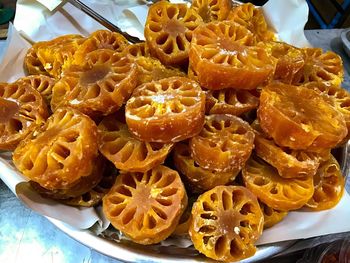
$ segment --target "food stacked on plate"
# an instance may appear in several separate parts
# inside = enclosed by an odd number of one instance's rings
[[[340,201],[344,188],[344,180],[338,163],[330,151],[347,141],[350,122],[350,94],[340,87],[343,77],[342,60],[337,54],[317,48],[299,48],[277,41],[275,36],[268,28],[261,10],[248,3],[233,7],[230,0],[207,1],[194,0],[191,6],[160,1],[150,7],[145,27],[145,43],[129,44],[122,35],[104,30],[97,31],[86,38],[79,35],[65,35],[49,41],[36,43],[28,50],[24,63],[28,76],[11,83],[0,83],[0,149],[13,151],[13,163],[40,194],[75,206],[94,206],[102,203],[104,213],[114,226],[133,241],[144,245],[157,243],[172,235],[189,235],[196,249],[207,257],[222,261],[235,261],[252,256],[256,250],[255,243],[265,229],[279,223],[290,211],[302,208],[312,211],[332,208]]]

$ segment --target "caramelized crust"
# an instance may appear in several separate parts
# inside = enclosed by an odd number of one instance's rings
[[[202,18],[205,23],[212,21],[219,20],[225,20],[227,17],[230,11],[232,5],[232,1],[228,0],[193,0],[191,6],[191,8],[195,10]]]
[[[24,67],[26,71],[27,74],[32,75],[49,75],[49,73],[45,70],[44,66],[40,60],[39,59],[37,54],[38,48],[41,44],[40,42],[38,43],[33,44],[31,48],[29,48],[24,59]]]
[[[264,216],[264,229],[270,228],[271,227],[282,221],[287,215],[289,213],[286,211],[279,211],[272,208],[261,202],[259,202],[260,206]]]
[[[129,45],[122,51],[124,56],[131,56],[132,58],[145,57],[149,57],[151,56],[150,53],[148,46],[145,42],[140,42],[142,43],[138,43]]]

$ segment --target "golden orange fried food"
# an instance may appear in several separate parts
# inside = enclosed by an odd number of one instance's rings
[[[173,4],[166,1],[160,1],[149,8],[147,19],[144,31],[146,42],[152,55],[158,58],[163,64],[173,66],[180,66],[188,64],[188,54],[190,45],[192,38],[192,32],[198,25],[202,23],[202,19],[197,12],[190,8],[188,8],[186,4]]]
[[[206,114],[229,114],[238,116],[244,113],[252,110],[257,108],[259,103],[259,99],[256,95],[251,92],[246,90],[230,89],[224,89],[220,90],[211,90],[206,92]]]
[[[115,184],[103,199],[103,211],[107,218],[115,228],[119,230],[129,237],[135,242],[141,244],[155,244],[167,238],[175,229],[187,205],[187,195],[183,184],[177,172],[164,166],[158,166],[145,173],[123,173],[118,176]]]
[[[190,148],[187,144],[183,143],[178,143],[175,147],[173,153],[173,161],[176,168],[185,178],[184,178],[187,184],[193,192],[197,193],[201,193],[205,191],[209,190],[219,185],[224,185],[228,183],[233,181],[238,174],[239,170],[231,172],[218,172],[211,170],[205,169],[201,167],[195,162],[191,156]]]
[[[116,112],[129,97],[136,85],[137,79],[137,67],[130,59],[119,54],[111,50],[104,49],[100,49],[89,53],[85,59],[85,63],[78,65],[74,65],[65,71],[63,77],[54,85],[51,103],[51,107],[54,111],[58,106],[69,106],[77,109],[90,116],[104,116]]]
[[[122,51],[124,56],[131,56],[132,58],[145,57],[151,57],[148,46],[145,42],[140,42],[142,43],[138,43],[129,45]]]
[[[245,165],[242,171],[243,179],[246,187],[253,193],[264,203],[270,207],[279,211],[286,211],[298,209],[307,203],[312,196],[314,192],[313,180],[312,177],[298,178],[284,178],[279,175],[276,169],[260,159],[256,156],[252,155]]]
[[[230,11],[232,5],[232,1],[228,0],[193,0],[191,6],[191,8],[195,10],[202,18],[205,23],[212,21],[219,20],[219,21],[224,20],[226,19]]]
[[[47,107],[44,100],[38,91],[36,90],[30,85],[24,82],[19,83],[0,83],[0,150],[14,150],[20,141],[21,141],[28,135],[40,126],[44,124],[49,115]]]
[[[199,83],[205,88],[214,90],[227,88],[244,89],[254,89],[259,85],[265,82],[273,75],[276,63],[276,59],[269,55],[265,49],[261,47],[253,45],[253,34],[247,29],[240,25],[230,21],[222,21],[218,22],[212,22],[201,25],[194,30],[189,54],[190,58],[190,65],[198,76]]]
[[[321,164],[314,178],[314,183],[315,191],[311,199],[307,202],[306,206],[313,210],[317,210],[316,211],[329,209],[337,205],[341,198],[343,194],[345,185],[345,181],[343,176],[339,165],[336,159],[332,155],[331,158]]]
[[[166,144],[140,141],[132,136],[128,129],[127,125],[118,121],[115,116],[110,115],[110,116],[104,118],[98,127],[100,135],[100,142],[99,146],[100,152],[116,166],[119,170],[134,172],[145,172],[162,163],[163,163],[169,152],[171,151],[173,144],[171,143]]]
[[[91,175],[98,152],[98,139],[97,126],[89,117],[74,109],[70,108],[59,108],[48,119],[44,126],[39,130],[35,132],[20,143],[13,153],[13,161],[16,167],[24,176],[49,190],[62,189],[66,189],[72,187],[85,177]]]
[[[255,38],[257,42],[262,41],[267,41],[274,40],[275,36],[273,32],[269,30],[262,10],[261,8],[256,8],[253,4],[249,3],[244,3],[246,4],[239,5],[232,9],[227,18],[229,20],[239,24],[245,27],[253,33]]]
[[[38,75],[36,74],[43,75],[49,75],[49,73],[45,70],[44,66],[40,60],[39,59],[37,54],[38,48],[41,44],[40,42],[38,43],[33,44],[31,48],[29,48],[24,59],[24,67],[26,71],[27,74],[32,75]]]
[[[203,127],[204,119],[205,95],[198,83],[183,77],[173,77],[147,83],[136,88],[132,96],[128,101],[125,108],[126,122],[131,133],[140,140],[152,142],[160,142],[164,143],[175,142],[183,140],[198,134]]]
[[[332,148],[342,141],[347,133],[347,129],[345,121],[341,113],[331,105],[318,93],[312,90],[302,86],[296,86],[280,83],[271,83],[263,88],[260,97],[260,104],[258,110],[258,116],[261,127],[267,134],[271,136],[278,145],[295,149],[305,149],[310,151],[314,151]]]
[[[251,256],[255,254],[256,248],[254,244],[261,235],[263,228],[263,215],[256,197],[246,188],[239,186],[218,186],[201,195],[194,204],[192,210],[192,219],[189,230],[190,237],[196,249],[208,257],[213,259],[228,262],[237,261]]]
[[[190,147],[192,156],[196,163],[203,168],[213,170],[220,172],[230,172],[239,171],[249,157],[254,146],[254,133],[249,124],[238,117],[226,114],[214,114],[212,115],[206,116],[204,127],[200,133],[190,139]]]
[[[272,208],[261,202],[259,202],[260,206],[264,216],[264,229],[270,228],[271,227],[280,222],[287,216],[288,212],[286,211],[279,211]]]
[[[298,85],[305,84],[309,82],[322,82],[328,85],[338,86],[342,83],[344,73],[343,68],[343,63],[341,57],[335,53],[331,51],[323,52],[321,48],[304,48],[305,61],[304,65],[295,76],[292,82],[292,84]]]

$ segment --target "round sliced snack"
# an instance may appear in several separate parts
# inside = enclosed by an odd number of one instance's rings
[[[264,229],[270,228],[271,227],[282,221],[287,215],[289,213],[286,211],[279,211],[272,208],[261,202],[259,202],[260,206],[264,216]]]
[[[218,20],[220,21],[226,19],[231,9],[232,5],[232,1],[228,0],[193,0],[191,6],[191,8],[195,10],[202,18],[205,23]]]

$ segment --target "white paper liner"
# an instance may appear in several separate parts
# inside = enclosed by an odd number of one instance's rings
[[[81,34],[86,36],[95,30],[105,28],[84,13],[68,3],[61,7],[56,8],[59,1],[55,1],[56,6],[51,3],[48,8],[44,6],[48,1],[35,2],[31,0],[17,0],[17,11],[14,23],[17,30],[11,27],[8,42],[8,48],[0,66],[0,81],[11,82],[24,75],[22,64],[25,53],[29,45],[20,35],[17,31],[34,41],[48,40],[63,34]],[[290,213],[282,222],[264,232],[258,243],[265,244],[286,240],[312,237],[341,232],[350,231],[350,220],[347,220],[348,211],[350,206],[350,197],[346,192],[340,203],[331,210],[316,212],[295,211]],[[92,227],[92,231],[98,234],[108,226],[108,222],[104,220],[102,214],[92,209],[78,209],[62,205],[54,201],[40,198],[37,194],[31,192],[24,182],[26,180],[12,167],[8,155],[0,157],[0,177],[18,197],[34,210],[44,215],[55,218],[81,229]],[[278,33],[280,40],[299,46],[310,46],[302,31],[307,20],[307,3],[303,0],[270,0],[263,8],[265,14],[271,27]],[[140,6],[140,1],[119,1],[115,3],[108,1],[96,1],[91,0],[83,2],[130,34],[143,39],[143,27],[147,13],[147,5]],[[176,245],[180,247],[186,247],[190,244],[184,240],[180,242],[170,239],[163,242],[162,245]],[[81,214],[76,218],[75,211]],[[55,9],[55,13],[49,10]]]

